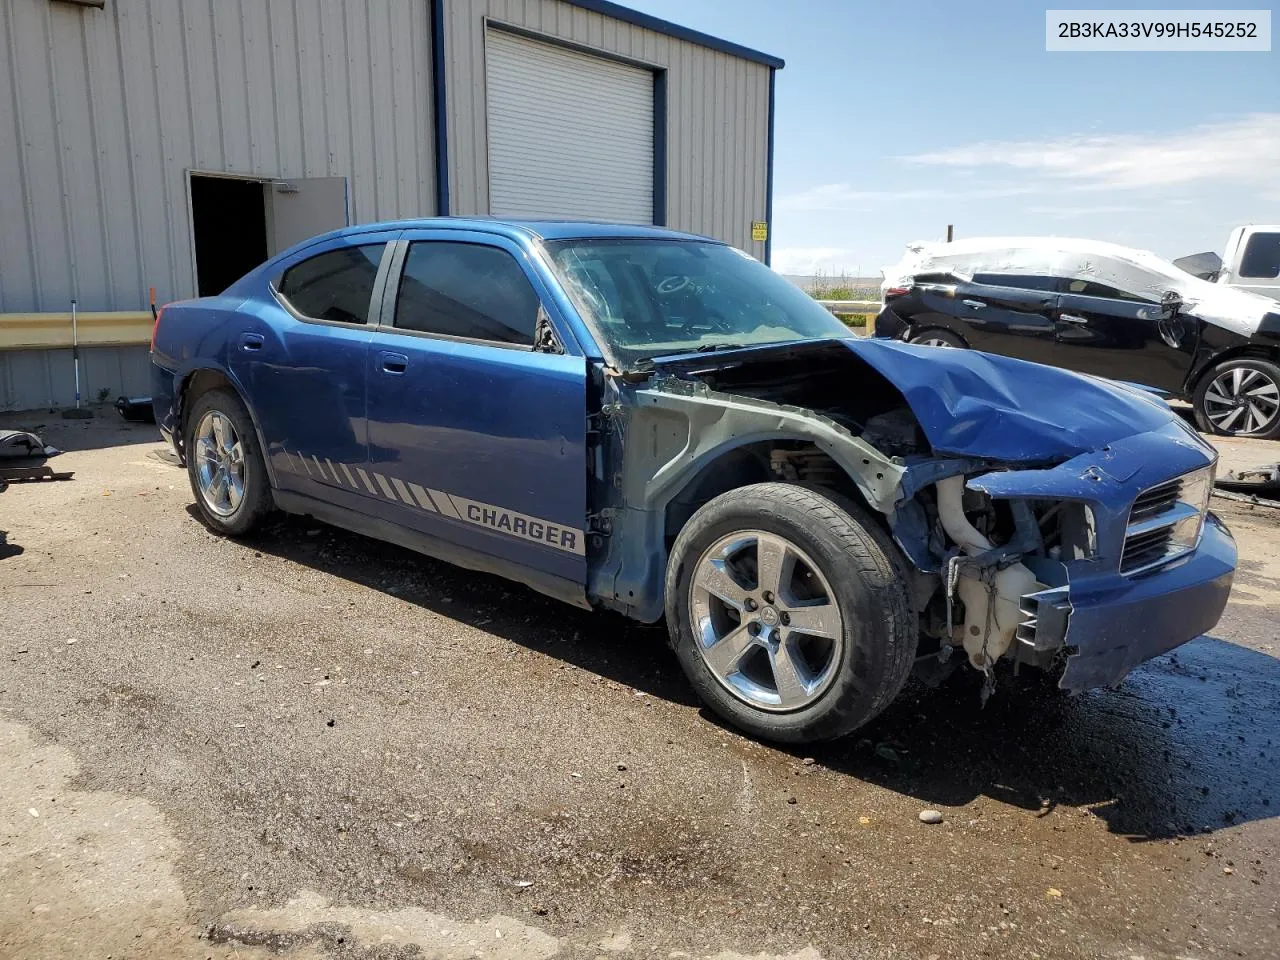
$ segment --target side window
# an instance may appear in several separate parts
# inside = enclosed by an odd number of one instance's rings
[[[1086,296],[1120,300],[1143,303],[1151,303],[1155,301],[1108,286],[1091,281],[1074,279],[1067,282],[1067,292]]]
[[[1280,278],[1280,233],[1255,233],[1249,239],[1241,261],[1239,278],[1268,279]]]
[[[374,284],[385,244],[377,243],[328,251],[303,261],[286,270],[279,283],[277,292],[298,314],[314,319],[354,324],[367,324]]]
[[[532,345],[540,300],[516,260],[504,250],[484,245],[438,241],[418,241],[409,245],[397,297],[394,324],[397,328],[507,344]]]
[[[1052,292],[1059,291],[1061,282],[1057,277],[1025,275],[986,274],[974,274],[974,281],[982,284],[1007,287],[1018,289]]]

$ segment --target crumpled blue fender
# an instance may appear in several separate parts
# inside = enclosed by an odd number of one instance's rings
[[[1157,398],[1102,380],[1038,364],[967,350],[918,346],[884,340],[850,339],[840,341],[902,392],[935,453],[1021,463],[1058,462],[1104,446],[1120,439],[1165,427],[1176,415]]]

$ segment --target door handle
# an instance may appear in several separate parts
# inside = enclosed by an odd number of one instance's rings
[[[408,362],[408,357],[402,354],[383,351],[378,354],[380,366],[383,372],[395,375],[403,374],[407,370]]]
[[[987,307],[986,303],[981,301],[970,299],[961,300],[962,304],[973,309],[978,309]]]
[[[1065,322],[1076,324],[1087,324],[1088,320],[1086,318],[1076,315],[1064,313],[1059,315],[1059,319]]]
[[[240,345],[242,350],[247,351],[256,351],[262,349],[264,342],[264,336],[256,333],[243,333],[240,338]]]

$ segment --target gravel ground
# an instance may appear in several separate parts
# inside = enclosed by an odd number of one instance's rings
[[[799,753],[747,741],[700,710],[658,630],[571,609],[517,587],[301,519],[282,519],[249,541],[219,540],[194,519],[185,473],[164,459],[153,427],[121,427],[109,411],[89,423],[48,420],[45,439],[72,451],[55,461],[74,481],[12,487],[0,497],[0,590],[6,602],[0,661],[0,958],[78,958],[736,957],[837,958],[1275,957],[1280,954],[1280,881],[1272,868],[1280,841],[1280,511],[1214,501],[1240,542],[1242,562],[1231,604],[1216,632],[1138,670],[1117,690],[1067,698],[1026,677],[1003,683],[983,709],[973,680],[959,675],[935,692],[912,687],[886,715],[850,739]],[[1274,446],[1258,444],[1256,461],[1274,458]],[[923,809],[940,812],[941,824],[921,823]]]

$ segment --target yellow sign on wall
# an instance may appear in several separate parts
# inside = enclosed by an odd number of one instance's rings
[[[768,221],[752,221],[751,234],[753,242],[765,242],[768,238]]]

